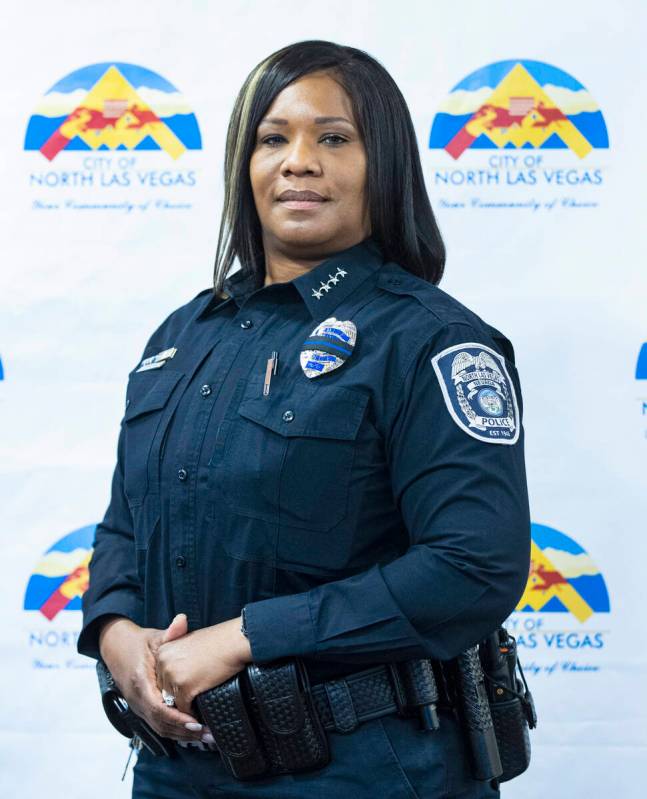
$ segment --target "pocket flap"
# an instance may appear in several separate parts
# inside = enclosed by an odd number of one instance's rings
[[[154,375],[149,371],[131,375],[127,391],[126,409],[124,416],[124,420],[128,421],[142,414],[163,408],[166,404],[173,390],[183,375],[182,371],[163,370]]]
[[[338,386],[313,386],[306,384],[301,386],[288,397],[268,397],[256,396],[243,399],[238,408],[238,413],[245,418],[262,425],[285,437],[315,437],[348,440],[356,439],[368,400],[368,395],[354,390]]]

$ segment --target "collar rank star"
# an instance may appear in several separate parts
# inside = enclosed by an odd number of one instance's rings
[[[308,378],[314,378],[340,367],[351,355],[355,346],[357,335],[356,325],[351,321],[342,321],[332,317],[325,320],[316,327],[302,345],[300,356],[300,362],[302,370]]]
[[[173,358],[177,351],[177,348],[169,348],[153,356],[148,357],[142,361],[136,372],[140,372],[153,369],[161,368],[169,360]]]
[[[334,275],[328,274],[329,280],[325,281],[320,281],[320,286],[317,288],[313,288],[312,292],[312,296],[318,299],[320,299],[331,290],[332,286],[338,284],[341,278],[345,277],[349,273],[340,267],[338,267]]]

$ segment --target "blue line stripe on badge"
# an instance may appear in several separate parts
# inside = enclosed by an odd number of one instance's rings
[[[351,355],[352,351],[338,345],[333,344],[329,342],[325,342],[325,346],[335,349],[339,350],[347,355]],[[319,341],[312,341],[310,340],[303,343],[302,348],[305,348],[309,345],[318,346],[323,342]]]

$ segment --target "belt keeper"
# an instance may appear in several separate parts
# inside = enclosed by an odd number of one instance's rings
[[[344,679],[331,681],[324,684],[325,689],[332,715],[337,731],[341,733],[349,733],[357,729],[359,723],[348,684]]]
[[[394,692],[395,699],[398,710],[398,715],[403,716],[411,715],[408,712],[409,708],[405,688],[396,664],[390,662],[387,666],[390,674]]]

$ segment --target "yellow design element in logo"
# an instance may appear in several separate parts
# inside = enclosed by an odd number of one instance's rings
[[[522,64],[517,63],[509,72],[445,148],[455,159],[481,135],[485,135],[500,149],[511,143],[518,148],[528,143],[537,148],[542,146],[554,133],[578,156],[583,159],[593,147],[525,68]]]
[[[42,147],[41,151],[50,160],[73,139],[77,136],[94,151],[103,145],[114,150],[120,145],[132,150],[147,137],[151,137],[162,149],[174,159],[178,158],[187,150],[180,140],[141,97],[116,66],[111,65],[90,90],[81,105],[76,108]]]
[[[586,621],[593,614],[593,610],[533,540],[531,544],[531,564],[529,576],[524,593],[517,606],[516,610],[521,610],[529,606],[535,611],[540,611],[553,597],[557,597],[560,602],[581,622]]]

